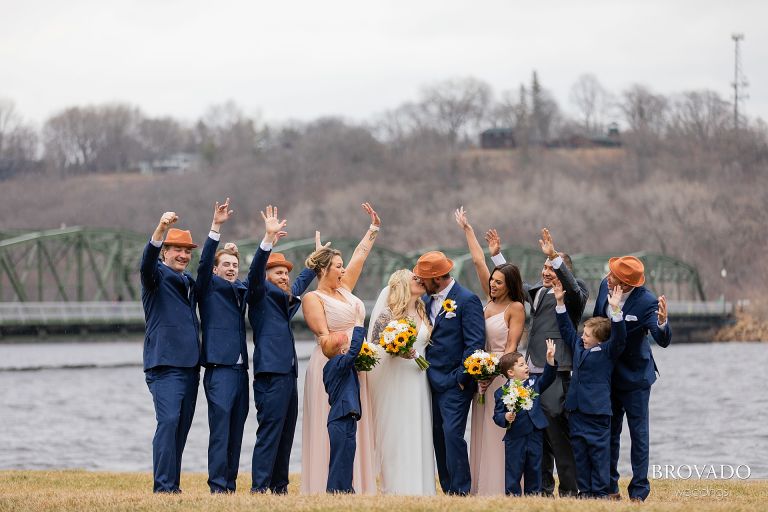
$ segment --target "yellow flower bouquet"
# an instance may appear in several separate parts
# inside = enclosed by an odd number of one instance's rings
[[[416,328],[416,324],[409,318],[394,320],[389,322],[380,335],[379,344],[388,353],[394,356],[409,357],[416,341],[418,332]],[[422,371],[429,367],[428,361],[422,356],[416,352],[415,362]]]
[[[363,342],[361,349],[355,361],[355,370],[364,372],[372,370],[377,365],[380,360],[380,355],[377,347],[366,342]]]
[[[498,375],[497,366],[499,362],[498,356],[489,353],[482,350],[477,350],[464,360],[464,366],[465,368],[464,373],[468,373],[471,377],[478,381],[488,379]],[[478,400],[479,404],[485,404],[485,394],[480,394]]]
[[[540,395],[533,388],[526,386],[518,379],[512,379],[509,384],[502,386],[502,400],[506,407],[507,411],[517,413],[523,410],[530,411],[533,406],[533,400]]]

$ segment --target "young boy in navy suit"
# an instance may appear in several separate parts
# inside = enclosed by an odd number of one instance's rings
[[[611,318],[591,318],[585,322],[583,334],[580,339],[567,314],[564,299],[565,293],[561,285],[555,285],[554,292],[557,303],[556,310],[558,324],[563,341],[571,346],[573,357],[573,372],[565,403],[565,409],[570,412],[569,419],[571,442],[576,463],[576,474],[580,498],[607,498],[609,493],[610,471],[611,379],[615,363],[623,351],[626,343],[626,330],[622,312],[619,305],[622,294],[621,287],[615,287],[608,300],[611,310]]]
[[[541,465],[543,453],[543,432],[549,423],[543,413],[538,396],[533,399],[533,406],[529,411],[523,410],[517,413],[508,411],[503,400],[503,392],[512,379],[517,379],[540,395],[554,382],[556,375],[555,356],[555,343],[551,340],[547,340],[546,366],[540,378],[529,378],[529,368],[522,354],[518,352],[507,353],[499,359],[500,374],[510,380],[495,392],[495,406],[493,419],[498,426],[508,428],[504,437],[505,453],[505,491],[507,495],[521,496],[522,492],[520,484],[521,477],[525,475],[525,495],[541,494]]]
[[[323,353],[329,360],[323,368],[323,382],[329,398],[330,410],[327,423],[330,443],[330,454],[329,471],[326,492],[331,493],[355,493],[352,486],[353,474],[353,466],[356,449],[356,440],[357,422],[361,416],[361,407],[359,393],[359,382],[357,372],[354,367],[355,361],[361,349],[365,333],[363,326],[364,322],[364,311],[358,307],[356,325],[354,329],[351,342],[344,336],[334,337],[322,347]]]

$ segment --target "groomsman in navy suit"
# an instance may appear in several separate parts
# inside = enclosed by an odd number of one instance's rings
[[[277,208],[268,205],[266,215],[262,212],[265,222],[266,233],[253,259],[249,272],[249,320],[253,331],[254,343],[253,363],[254,373],[253,389],[258,421],[257,440],[253,451],[251,492],[265,492],[269,490],[275,494],[287,494],[290,455],[298,413],[298,394],[297,390],[298,362],[295,349],[295,342],[290,323],[301,304],[300,297],[316,276],[315,271],[305,268],[291,287],[289,274],[294,265],[280,253],[271,253],[273,243],[286,234],[281,230],[286,221],[277,221]]]
[[[468,495],[471,485],[471,479],[467,447],[464,437],[469,409],[477,384],[464,370],[463,362],[471,354],[485,346],[485,322],[481,302],[475,294],[459,285],[450,275],[454,263],[441,252],[432,250],[419,258],[413,272],[423,283],[429,295],[425,296],[426,307],[433,326],[430,343],[427,347],[425,356],[430,363],[427,374],[432,392],[433,440],[440,484],[445,494]]]
[[[245,329],[245,316],[247,285],[238,279],[239,267],[239,255],[234,244],[227,244],[224,249],[218,250],[221,224],[227,221],[233,212],[229,208],[229,197],[223,204],[216,203],[210,232],[205,242],[200,261],[196,286],[202,330],[202,345],[201,364],[206,368],[203,382],[208,404],[209,439],[208,456],[208,483],[211,493],[235,492],[244,426],[248,414],[249,402],[247,353]]]
[[[185,270],[191,259],[192,249],[196,247],[189,232],[169,227],[179,219],[175,212],[165,212],[143,252],[140,268],[142,299],[146,324],[143,358],[145,378],[154,403],[157,425],[153,441],[153,492],[180,493],[180,471],[183,451],[195,409],[199,379],[199,327],[196,311],[195,281]]]
[[[608,289],[620,285],[623,292],[620,306],[624,313],[627,333],[626,347],[618,361],[613,373],[611,398],[613,413],[611,420],[611,470],[610,493],[615,500],[620,498],[618,484],[619,476],[618,465],[623,418],[626,413],[631,438],[631,462],[633,475],[628,488],[630,499],[644,501],[650,493],[650,484],[648,478],[649,452],[649,402],[651,386],[656,380],[656,368],[647,334],[649,333],[658,345],[664,348],[670,345],[672,333],[667,320],[666,298],[662,295],[658,299],[645,287],[644,264],[633,255],[609,259],[609,273],[600,285],[593,316],[608,317]]]

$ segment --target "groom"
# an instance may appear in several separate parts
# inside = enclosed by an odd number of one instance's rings
[[[420,278],[428,294],[425,298],[426,308],[433,326],[430,343],[427,347],[425,355],[430,364],[427,373],[432,393],[433,439],[439,479],[443,491],[448,494],[466,495],[470,492],[471,480],[467,446],[464,437],[468,413],[477,384],[464,370],[463,361],[476,350],[485,348],[485,322],[481,302],[475,294],[459,285],[450,275],[454,263],[440,251],[430,251],[421,256],[413,270],[414,275]]]

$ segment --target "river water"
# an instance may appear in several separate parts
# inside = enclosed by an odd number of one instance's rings
[[[151,443],[155,426],[153,406],[141,367],[142,342],[139,338],[127,338],[111,341],[0,343],[0,469],[23,469],[78,468],[115,471],[152,471]],[[762,368],[768,367],[768,345],[753,343],[674,344],[654,352],[661,374],[651,393],[651,465],[749,465],[752,478],[768,478],[768,390],[762,377]],[[183,459],[183,471],[207,472],[207,407],[201,383],[196,411]],[[241,459],[241,472],[249,473],[256,428],[255,410],[252,404],[246,426]],[[299,403],[301,408],[304,372],[313,343],[299,342],[297,348],[300,360]],[[301,410],[291,460],[291,472],[299,472],[301,463]],[[628,435],[625,427],[620,468],[623,475],[630,475]]]

